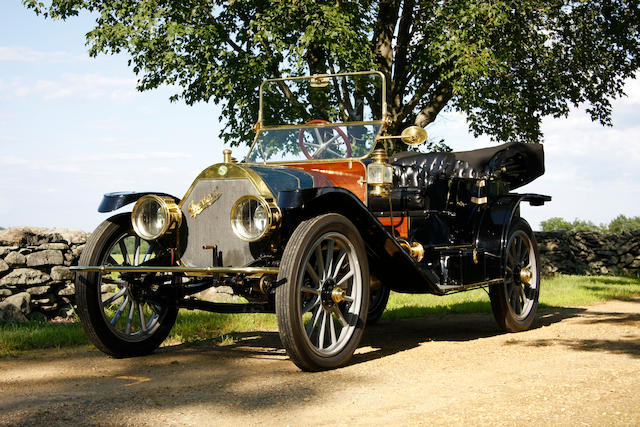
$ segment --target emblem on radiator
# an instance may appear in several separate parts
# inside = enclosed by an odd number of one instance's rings
[[[196,203],[191,201],[188,207],[189,214],[193,217],[195,217],[205,210],[207,208],[212,205],[220,198],[221,194],[218,190],[218,187],[215,187],[212,192],[204,197],[200,202]]]

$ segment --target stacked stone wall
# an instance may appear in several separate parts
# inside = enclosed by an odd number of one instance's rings
[[[594,232],[576,231],[538,232],[536,236],[541,260],[541,271],[547,276],[557,273],[587,275],[619,275],[640,276],[640,230],[618,234],[606,234]]]
[[[74,293],[73,274],[68,267],[76,264],[88,237],[87,233],[76,230],[56,229],[52,230],[30,227],[21,227],[0,231],[0,320],[52,319],[58,317],[67,318],[73,314]]]
[[[73,315],[74,293],[73,274],[68,267],[76,264],[87,240],[88,234],[77,230],[56,229],[52,230],[30,227],[22,227],[0,231],[0,320],[52,319],[58,317],[66,318]],[[640,231],[616,235],[591,232],[541,232],[535,233],[538,244],[543,275],[549,276],[557,273],[599,275],[618,274],[640,276]]]

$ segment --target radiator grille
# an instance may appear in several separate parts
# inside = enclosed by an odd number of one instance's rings
[[[212,250],[203,248],[204,246],[217,245],[219,251],[222,255],[222,266],[246,266],[254,259],[250,252],[249,243],[238,238],[232,230],[230,222],[230,212],[235,202],[241,197],[247,195],[259,196],[259,192],[249,180],[244,178],[236,179],[201,179],[197,181],[191,191],[183,201],[181,207],[183,218],[186,222],[186,244],[181,260],[184,265],[193,267],[212,266]],[[189,207],[191,203],[197,204],[216,192],[221,195],[217,200],[194,217],[189,213]]]

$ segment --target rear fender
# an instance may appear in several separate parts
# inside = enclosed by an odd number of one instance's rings
[[[475,246],[485,250],[488,275],[494,278],[502,276],[503,267],[503,252],[506,246],[509,230],[514,217],[520,216],[520,202],[528,202],[533,206],[539,206],[551,200],[550,196],[535,194],[507,194],[500,197],[486,206],[475,225],[474,235],[475,237]]]

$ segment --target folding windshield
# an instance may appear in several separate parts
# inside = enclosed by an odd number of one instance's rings
[[[381,130],[386,111],[384,76],[378,72],[362,72],[331,75],[323,75],[267,80],[261,85],[260,98],[259,127],[252,149],[247,159],[250,162],[272,162],[329,159],[360,158],[366,156],[374,146],[375,138]]]

